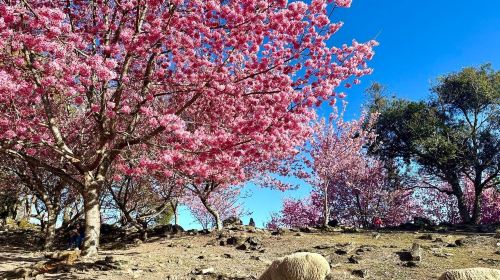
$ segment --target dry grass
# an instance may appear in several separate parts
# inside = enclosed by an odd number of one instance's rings
[[[49,279],[63,278],[69,279],[190,279],[194,276],[190,273],[197,268],[213,267],[216,273],[231,276],[251,276],[258,277],[273,259],[298,251],[307,251],[321,253],[331,262],[336,279],[360,279],[352,274],[353,270],[365,269],[369,274],[365,279],[435,279],[448,269],[475,267],[483,267],[500,268],[499,239],[495,239],[492,235],[433,234],[434,240],[420,239],[423,233],[393,232],[382,232],[376,239],[371,232],[347,234],[341,233],[303,233],[297,236],[295,232],[288,232],[282,235],[272,236],[269,232],[257,233],[248,233],[236,231],[228,234],[235,235],[257,236],[261,241],[265,252],[236,250],[234,246],[220,246],[216,234],[153,239],[146,243],[121,249],[101,251],[102,257],[109,256],[123,264],[120,270],[99,271],[90,269],[82,271],[75,269],[68,273],[45,275]],[[7,249],[4,245],[0,245],[0,273],[28,264],[30,258],[37,260],[43,252],[32,252],[27,256],[25,248]],[[405,251],[410,249],[415,241],[423,247],[422,262],[416,262],[417,267],[406,267],[407,263],[404,259]],[[465,246],[447,247],[447,244],[454,244],[456,239],[466,239]],[[348,259],[353,255],[359,255],[361,259],[358,264],[350,263]],[[339,248],[345,249],[348,253],[340,256]],[[215,279],[212,275],[194,279]],[[360,248],[366,248],[362,251],[355,252]],[[434,239],[441,238],[443,242]]]

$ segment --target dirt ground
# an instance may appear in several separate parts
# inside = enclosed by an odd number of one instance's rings
[[[449,269],[473,267],[483,267],[500,268],[500,240],[496,234],[401,232],[375,232],[369,231],[357,233],[329,232],[320,232],[315,230],[311,233],[291,231],[273,235],[270,231],[247,229],[226,230],[222,233],[155,237],[143,242],[124,244],[119,242],[105,245],[101,252],[100,259],[101,266],[78,263],[65,266],[65,268],[36,276],[36,279],[172,279],[257,279],[260,275],[273,260],[291,253],[300,251],[317,252],[326,257],[332,268],[332,279],[436,279],[445,271]],[[38,251],[30,244],[29,237],[17,238],[16,233],[0,233],[0,279],[13,278],[13,271],[22,267],[29,268],[45,260],[43,251]],[[409,252],[415,242],[420,245],[421,253],[420,260],[416,257]],[[250,237],[255,237],[242,246],[237,246]],[[236,245],[221,245],[221,240],[225,243],[236,243]]]

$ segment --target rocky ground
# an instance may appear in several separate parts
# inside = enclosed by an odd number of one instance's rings
[[[0,279],[6,278],[67,279],[212,279],[257,279],[260,275],[274,259],[298,251],[316,252],[325,256],[330,263],[333,271],[331,279],[435,279],[447,269],[474,267],[500,268],[500,233],[440,232],[418,232],[374,231],[352,232],[338,228],[322,231],[310,228],[273,232],[240,226],[220,232],[202,233],[192,232],[174,235],[167,233],[152,237],[146,242],[117,240],[105,244],[99,260],[92,262],[83,262],[71,251],[52,254],[35,249],[37,233],[22,231],[0,232]]]

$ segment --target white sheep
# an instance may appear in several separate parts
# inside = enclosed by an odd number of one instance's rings
[[[258,280],[324,280],[330,272],[330,268],[329,264],[325,258],[319,254],[306,252],[302,252],[298,253],[295,253],[280,259],[275,260],[270,266],[262,275]]]
[[[439,279],[440,280],[500,280],[500,270],[496,269],[486,268],[467,268],[465,269],[457,269],[448,271],[443,274]]]

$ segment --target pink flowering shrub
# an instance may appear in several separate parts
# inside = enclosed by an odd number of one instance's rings
[[[462,223],[458,208],[456,197],[435,189],[425,189],[417,191],[416,201],[421,207],[425,216],[430,218],[439,223],[443,222],[455,224]],[[481,207],[480,224],[491,224],[500,222],[500,191],[494,187],[489,187],[482,192],[481,199]],[[465,202],[470,213],[473,211],[474,197],[474,184],[468,179],[464,178],[462,181],[462,191],[464,192]],[[438,188],[446,191],[451,188],[448,185],[443,183]]]
[[[319,207],[313,203],[313,199],[310,197],[303,199],[284,199],[282,209],[279,214],[276,213],[272,214],[271,219],[266,226],[267,228],[274,229],[282,227],[294,227],[313,226],[317,226],[321,221],[322,217],[322,213]]]

